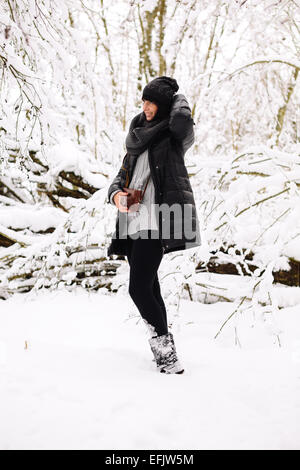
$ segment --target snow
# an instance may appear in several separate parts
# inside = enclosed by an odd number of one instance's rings
[[[17,207],[10,207],[0,206],[0,217],[1,223],[7,227],[13,227],[14,229],[27,228],[35,232],[46,230],[50,227],[56,227],[66,219],[66,215],[60,210],[53,207],[40,207],[29,205],[21,204]]]
[[[58,448],[116,448],[299,449],[300,287],[274,284],[272,272],[289,268],[289,258],[300,261],[299,150],[299,85],[294,72],[300,65],[296,44],[297,2],[254,1],[232,2],[196,2],[193,9],[188,2],[166,2],[166,12],[153,17],[152,41],[147,54],[152,67],[140,52],[147,16],[159,3],[155,0],[98,2],[94,0],[63,2],[52,0],[16,2],[2,2],[0,15],[3,67],[0,102],[0,235],[17,242],[0,250],[0,298],[0,328],[0,449]],[[160,73],[162,54],[166,64],[166,74],[175,75],[192,108],[195,125],[195,143],[185,156],[200,220],[202,247],[168,254],[160,269],[161,286],[178,349],[186,371],[183,376],[163,376],[155,370],[144,327],[128,296],[128,265],[116,259],[109,261],[117,270],[110,287],[119,293],[108,296],[104,286],[96,295],[81,288],[100,285],[106,276],[107,247],[115,228],[116,208],[106,203],[107,190],[120,167],[125,150],[124,144],[130,121],[141,109],[141,90],[147,77]],[[198,263],[208,263],[213,253],[216,263],[233,263],[241,276],[194,271]],[[77,189],[76,178],[80,178],[78,194],[63,192]],[[141,59],[146,72],[140,78]],[[252,276],[243,276],[242,267]],[[226,254],[219,250],[231,246]],[[31,289],[31,294],[16,294]]]
[[[65,290],[53,292],[42,291],[37,294],[17,294],[5,301],[0,301],[0,416],[0,449],[293,449],[300,449],[300,329],[299,306],[285,308],[279,311],[277,321],[282,332],[279,345],[264,322],[247,316],[240,319],[238,328],[228,325],[215,340],[215,335],[232,310],[232,303],[204,304],[182,300],[179,315],[170,319],[179,357],[185,368],[184,375],[164,375],[157,372],[153,362],[145,325],[141,322],[137,310],[134,316],[128,314],[132,305],[128,295],[106,295],[99,292],[90,294],[80,288],[72,292]]]
[[[77,175],[79,175],[89,184],[99,188],[107,183],[107,179],[102,174],[96,175],[92,174],[87,168],[88,157],[86,153],[82,151],[75,145],[72,142],[66,141],[64,142],[52,147],[48,153],[48,157],[53,166],[50,172],[51,176],[57,176],[61,171],[70,172],[75,171]]]

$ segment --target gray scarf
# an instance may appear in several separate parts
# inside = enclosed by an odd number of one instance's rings
[[[137,115],[132,119],[125,143],[126,143],[126,148],[128,153],[134,155],[139,155],[144,152],[157,136],[159,133],[168,128],[169,124],[169,117],[162,119],[154,119],[150,121],[147,121],[144,112]]]

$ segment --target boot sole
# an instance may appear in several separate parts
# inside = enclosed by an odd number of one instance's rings
[[[174,372],[169,372],[163,369],[161,369],[160,372],[163,373],[168,374],[170,375],[175,373],[176,374],[180,374],[184,373],[184,369],[180,371]]]

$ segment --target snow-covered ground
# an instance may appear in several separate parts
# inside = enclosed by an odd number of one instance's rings
[[[0,301],[0,449],[300,449],[300,305],[281,309],[276,322],[281,331],[280,338],[281,346],[262,321],[245,318],[240,319],[237,330],[230,323],[216,339],[213,338],[232,309],[232,303],[205,304],[182,301],[179,316],[175,318],[172,328],[180,358],[185,367],[185,375],[166,375],[157,373],[153,362],[145,326],[135,317],[129,318],[127,312],[131,301],[128,297],[86,292],[80,289],[73,292],[64,291],[17,295],[7,301]]]

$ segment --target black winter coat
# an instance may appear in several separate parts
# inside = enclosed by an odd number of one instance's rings
[[[185,152],[194,144],[194,123],[188,103],[184,95],[180,94],[175,96],[170,114],[169,127],[161,132],[148,148],[149,165],[155,189],[155,203],[171,206],[176,203],[180,205],[183,210],[179,220],[171,215],[167,222],[171,226],[167,238],[162,229],[165,219],[159,216],[159,236],[165,253],[195,247],[201,244],[199,224],[193,193],[184,161]],[[138,156],[126,153],[121,168],[108,189],[108,204],[111,193],[117,189],[121,191],[124,186],[128,187],[130,183]],[[107,252],[108,256],[113,254],[126,255],[126,237],[122,238],[120,227],[120,219],[128,214],[118,211],[116,222],[116,229]],[[189,217],[188,228],[183,228],[184,214]],[[184,212],[184,204],[189,206],[189,213]]]

